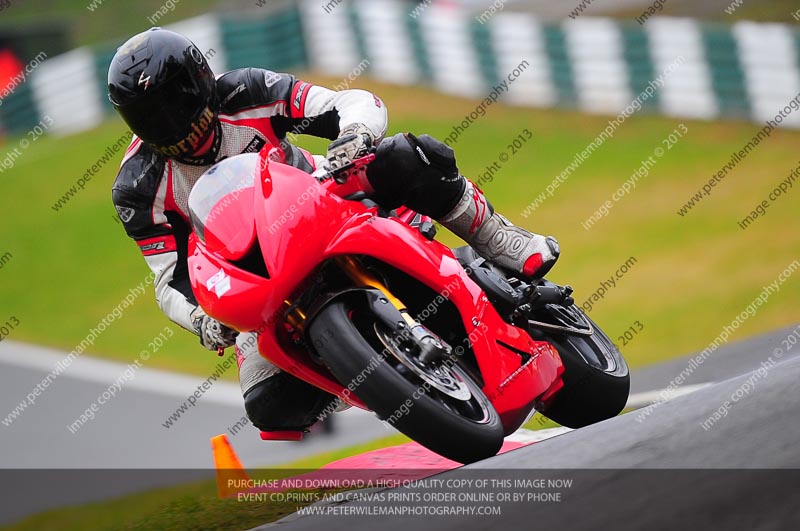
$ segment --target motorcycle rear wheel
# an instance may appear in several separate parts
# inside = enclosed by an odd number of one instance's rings
[[[537,406],[537,411],[565,427],[579,428],[617,416],[624,408],[628,399],[630,387],[630,376],[627,364],[620,351],[602,330],[580,309],[580,308],[573,306],[559,308],[564,311],[575,314],[575,318],[583,320],[591,325],[593,332],[590,336],[582,336],[552,333],[538,333],[542,338],[555,346],[559,353],[565,368],[562,378],[564,383],[563,387],[549,402]]]
[[[347,302],[333,302],[319,312],[309,326],[308,334],[319,355],[337,379],[346,387],[351,386],[351,391],[382,419],[387,420],[398,430],[429,449],[449,459],[462,463],[469,463],[494,456],[502,446],[504,434],[499,415],[481,390],[458,365],[453,365],[448,372],[466,384],[471,396],[467,401],[456,399],[425,383],[418,375],[408,370],[384,348],[375,331],[375,320],[370,313],[353,307]]]

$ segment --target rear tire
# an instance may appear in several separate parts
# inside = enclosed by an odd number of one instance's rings
[[[536,408],[545,416],[566,427],[579,428],[617,416],[624,408],[628,399],[630,387],[630,377],[627,365],[619,350],[602,330],[579,308],[571,306],[569,311],[578,311],[594,328],[594,333],[588,337],[547,333],[544,338],[557,348],[565,368],[563,376],[564,387],[548,402]]]
[[[499,415],[478,386],[456,365],[451,368],[468,387],[472,397],[466,402],[459,401],[430,386],[425,392],[420,393],[423,382],[417,375],[407,370],[405,375],[398,372],[395,358],[387,352],[385,357],[376,348],[378,339],[371,326],[374,322],[369,314],[353,310],[346,302],[333,302],[323,309],[310,324],[308,334],[318,353],[334,375],[346,387],[353,383],[353,393],[382,419],[387,420],[398,430],[429,449],[447,458],[463,463],[469,463],[494,456],[502,446],[504,434]]]

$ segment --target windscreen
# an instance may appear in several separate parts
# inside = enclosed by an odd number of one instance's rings
[[[253,187],[259,160],[259,155],[255,153],[248,153],[226,159],[213,166],[203,174],[191,191],[188,202],[192,226],[193,230],[202,241],[206,241],[205,229],[216,219],[221,219],[221,216],[231,217],[236,213],[232,210],[237,207],[236,199],[248,189]]]

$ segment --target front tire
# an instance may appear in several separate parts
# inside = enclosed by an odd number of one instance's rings
[[[310,324],[308,334],[318,353],[334,375],[346,387],[352,384],[353,393],[382,419],[387,420],[398,430],[429,449],[447,458],[463,463],[470,463],[493,456],[498,452],[503,442],[503,428],[498,414],[481,390],[456,364],[451,369],[469,389],[472,398],[465,402],[451,397],[428,385],[427,390],[419,376],[407,370],[382,346],[374,330],[374,320],[369,312],[361,311],[345,302],[333,302],[323,309]]]

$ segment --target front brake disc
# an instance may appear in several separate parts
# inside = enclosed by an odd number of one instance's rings
[[[450,397],[463,401],[469,401],[472,395],[468,387],[461,377],[452,370],[452,366],[442,363],[431,365],[423,364],[413,353],[411,349],[402,345],[385,328],[375,323],[374,327],[376,335],[389,353],[405,367],[431,386]]]

